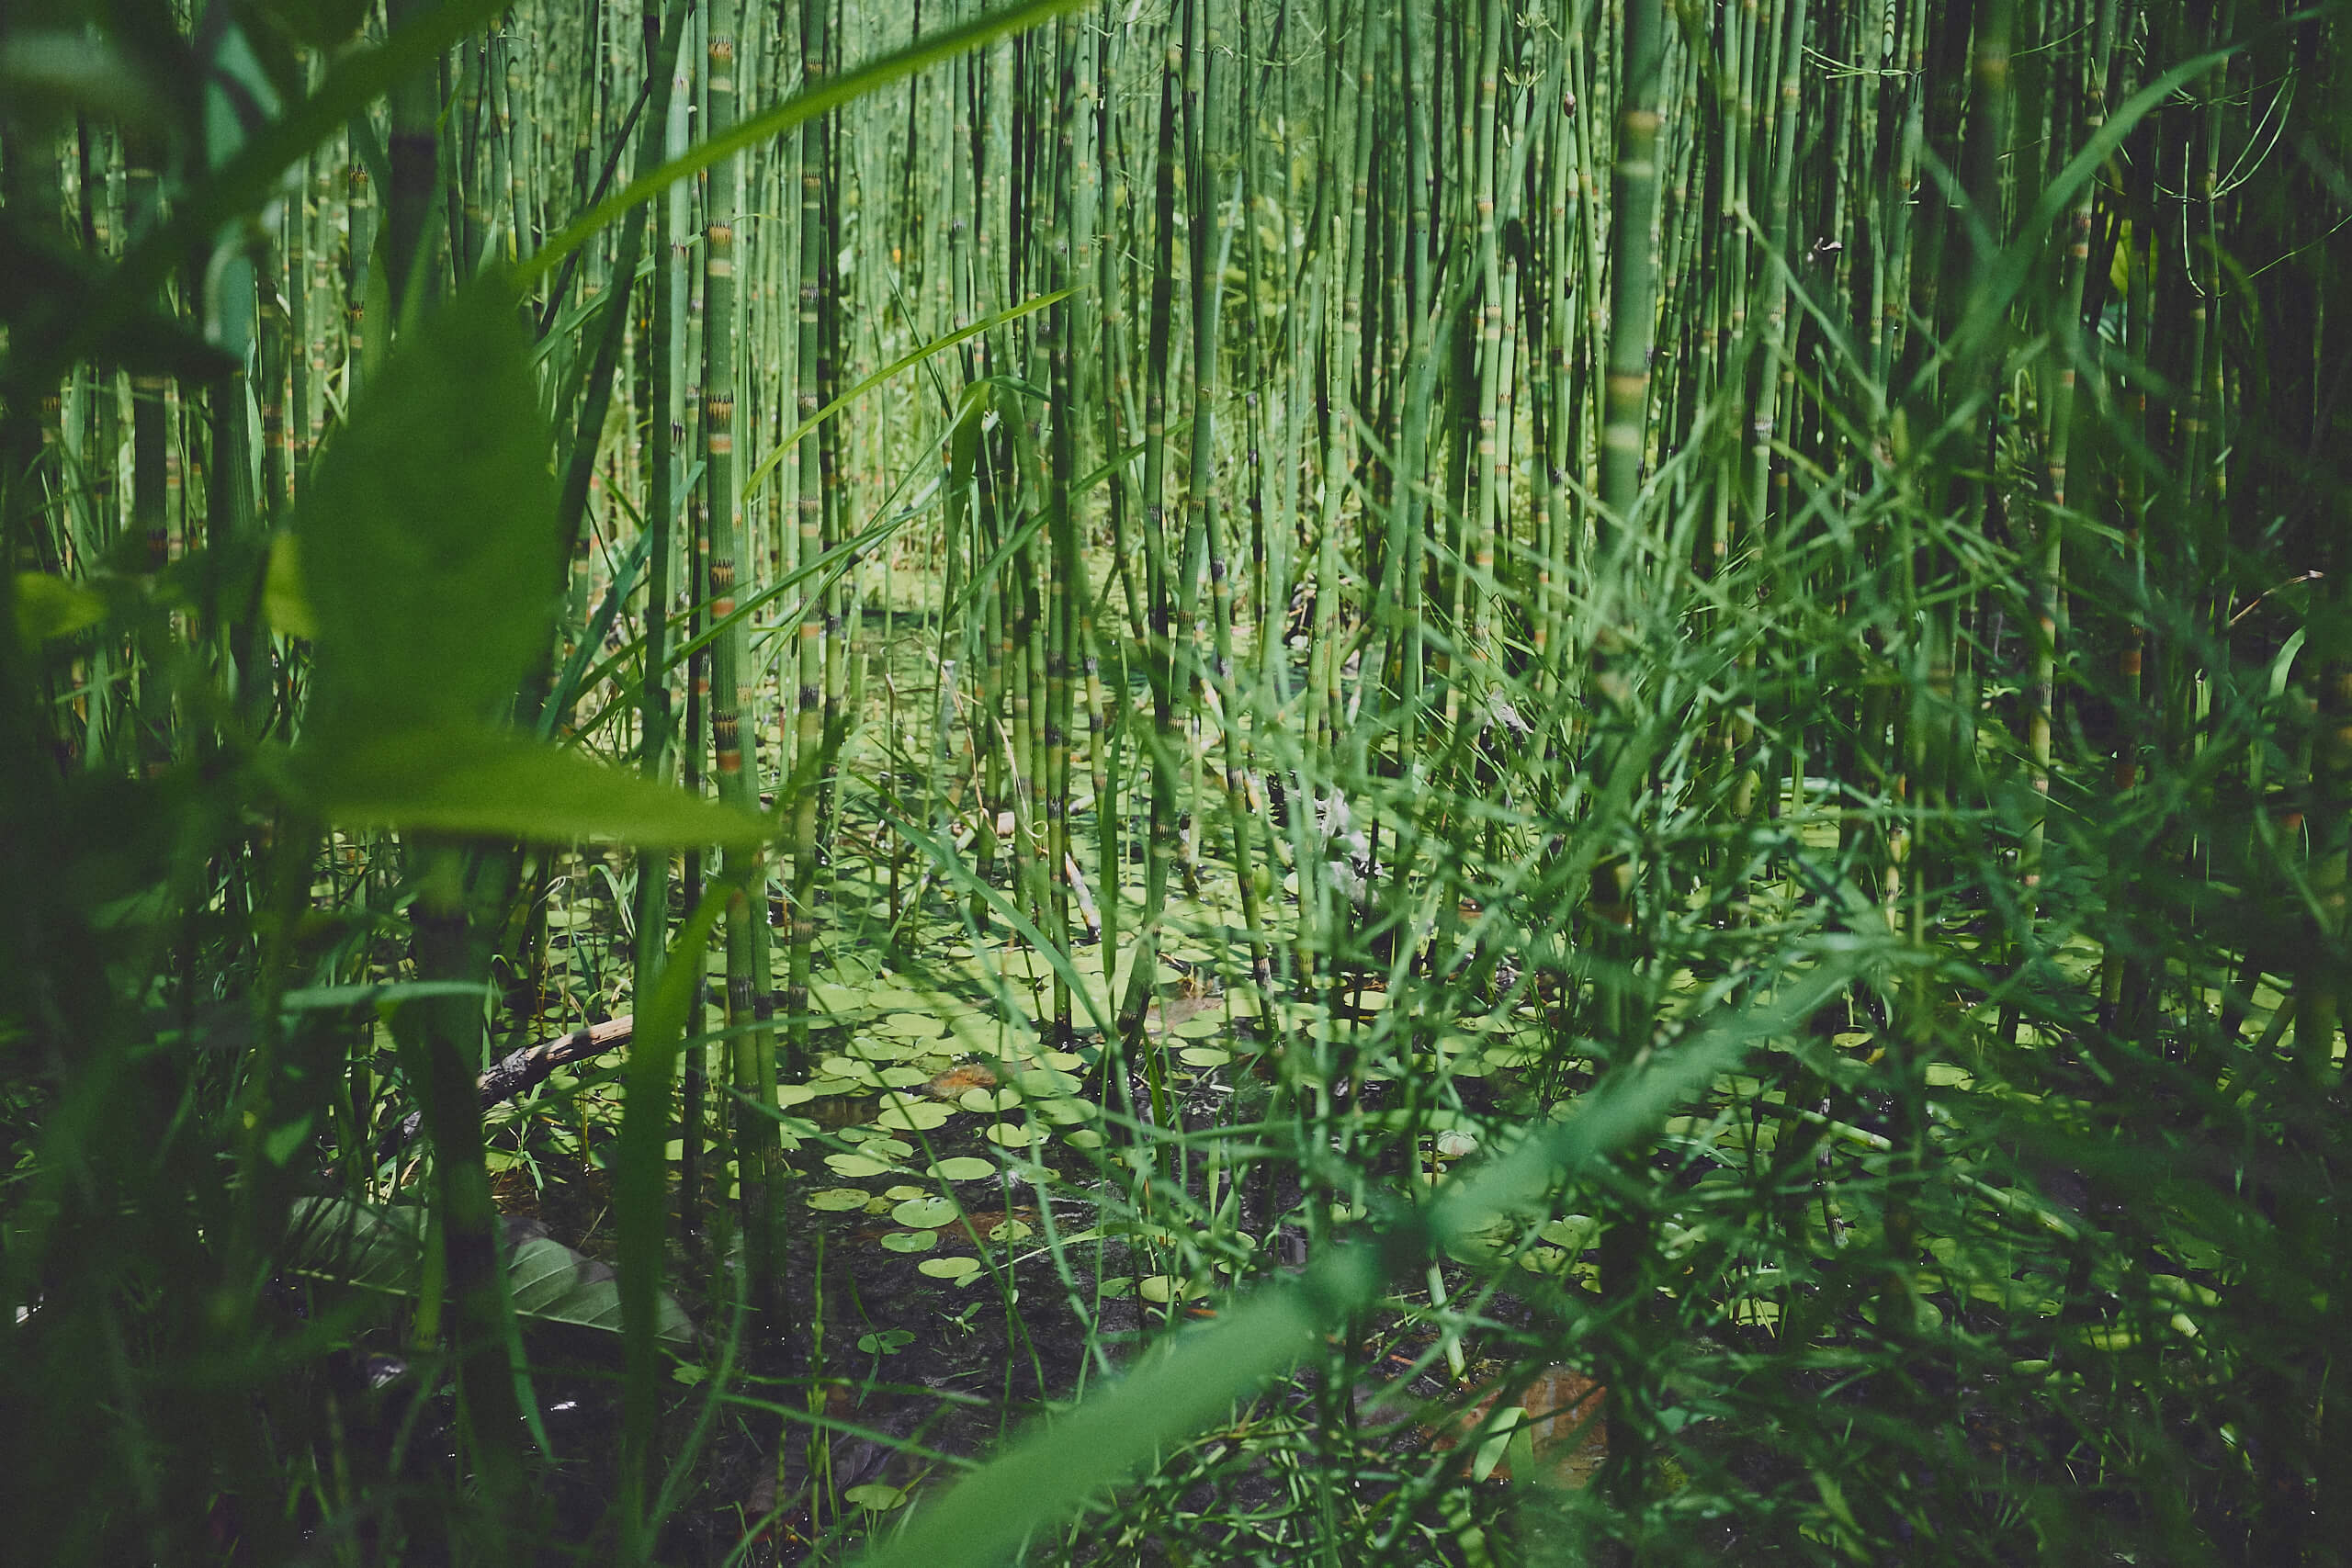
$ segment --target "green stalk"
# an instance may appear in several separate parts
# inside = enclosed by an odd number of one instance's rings
[[[775,1215],[782,1152],[772,1109],[776,1096],[773,1036],[764,1026],[772,1010],[766,969],[766,913],[757,854],[728,850],[722,855],[720,877],[734,885],[726,914],[726,1018],[733,1031],[731,1078],[741,1104],[733,1114],[748,1299],[763,1316],[778,1318],[783,1311],[781,1244]],[[735,283],[735,236],[740,166],[732,155],[715,165],[706,196],[704,419],[710,614],[715,622],[724,622],[734,611],[739,567],[747,544],[734,459],[738,314]],[[756,725],[747,747],[742,718],[748,705],[749,626],[736,621],[712,647],[710,710],[715,775],[721,801],[756,810]],[[723,138],[735,115],[736,8],[733,0],[709,0],[706,89],[708,134]]]
[[[679,446],[685,434],[684,386],[687,380],[687,249],[690,240],[689,188],[683,183],[673,186],[659,209],[650,326],[651,371],[646,526],[653,532],[648,557],[642,680],[640,766],[648,777],[665,780],[675,774],[678,760],[667,649],[675,547],[685,484]],[[636,975],[640,990],[664,962],[669,916],[671,852],[663,849],[640,852],[638,862]],[[684,1235],[698,1234],[707,1048],[697,1045],[688,1049],[684,1073],[680,1213]],[[694,89],[690,51],[683,41],[670,53],[672,75],[662,128],[662,156],[675,158],[686,143]],[[693,1010],[695,998],[688,998],[681,1010]]]
[[[826,327],[827,245],[831,235],[826,118],[819,115],[803,123],[799,140],[797,367],[799,416],[804,426],[830,399]],[[794,803],[790,948],[786,998],[792,1069],[797,1076],[807,1071],[807,1015],[815,923],[813,906],[818,886],[820,791],[812,785]],[[795,637],[796,701],[792,766],[796,773],[819,768],[825,740],[826,609],[818,595],[809,596]],[[810,428],[798,445],[797,566],[814,561],[825,547],[830,447],[828,430]],[[802,69],[810,85],[821,85],[827,67],[826,6],[810,5],[800,10]]]

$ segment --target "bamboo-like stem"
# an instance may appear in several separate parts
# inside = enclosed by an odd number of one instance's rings
[[[734,1091],[743,1100],[733,1116],[748,1297],[760,1312],[774,1318],[782,1312],[781,1242],[776,1221],[781,1151],[776,1122],[766,1111],[776,1099],[773,1038],[764,1026],[772,1008],[767,976],[765,898],[739,890],[729,901],[726,919],[726,1018],[735,1034],[730,1069]],[[737,371],[738,312],[735,269],[739,160],[729,156],[714,165],[706,197],[704,423],[710,612],[714,622],[725,622],[734,612],[746,541],[734,457],[734,415],[739,395]],[[712,649],[710,709],[715,778],[721,799],[746,808],[756,807],[755,723],[746,737],[748,627],[739,620],[721,634]],[[707,123],[710,136],[723,135],[735,115],[738,42],[734,0],[710,0],[707,38]],[[735,875],[737,851],[722,857],[721,876]]]
[[[667,651],[679,526],[684,510],[685,469],[680,448],[687,434],[684,407],[687,360],[689,187],[681,182],[662,200],[655,239],[649,354],[650,361],[649,469],[644,523],[653,533],[648,555],[641,705],[640,766],[649,777],[667,779],[676,773],[678,755]],[[683,1233],[691,1238],[700,1233],[699,1196],[706,1114],[707,1048],[695,1045],[684,1061],[681,1131],[680,1211]],[[640,993],[663,961],[669,920],[671,853],[663,849],[640,852],[638,870],[636,970]],[[680,44],[672,54],[672,78],[662,133],[662,157],[672,159],[684,152],[694,92],[693,51],[682,30]],[[687,750],[699,743],[689,728]]]

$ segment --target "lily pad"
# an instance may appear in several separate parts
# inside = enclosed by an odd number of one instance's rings
[[[1023,1093],[1032,1097],[1045,1097],[1074,1094],[1080,1087],[1080,1080],[1069,1073],[1048,1068],[1031,1068],[1015,1074],[1014,1082]]]
[[[1598,1222],[1590,1217],[1579,1214],[1573,1214],[1546,1223],[1538,1233],[1542,1240],[1562,1247],[1572,1252],[1578,1252],[1590,1246],[1599,1228]]]
[[[932,1196],[926,1190],[909,1184],[900,1183],[885,1190],[883,1196],[894,1202]]]
[[[824,1163],[837,1175],[849,1179],[867,1179],[890,1173],[893,1167],[863,1154],[836,1153],[826,1155]]]
[[[1000,1122],[984,1128],[984,1136],[1001,1146],[1011,1148],[1027,1148],[1036,1140],[1036,1131],[1028,1125],[1007,1122]]]
[[[1182,1048],[1178,1054],[1181,1061],[1191,1067],[1211,1068],[1226,1065],[1231,1061],[1231,1053],[1224,1048],[1204,1045],[1194,1045]]]
[[[1190,1282],[1171,1275],[1150,1275],[1136,1280],[1136,1292],[1145,1300],[1163,1304],[1174,1300],[1181,1300],[1199,1292]]]
[[[967,1111],[982,1114],[993,1113],[1016,1107],[1022,1103],[1022,1096],[1017,1090],[1009,1089],[993,1090],[978,1087],[965,1089],[956,1099],[956,1104]]]
[[[875,1120],[876,1126],[899,1131],[929,1131],[943,1125],[951,1114],[951,1108],[931,1100],[904,1096],[888,1098]]]
[[[891,1231],[880,1238],[881,1245],[887,1249],[901,1253],[930,1251],[938,1245],[938,1235],[934,1230]]]
[[[1082,1149],[1092,1149],[1101,1147],[1104,1140],[1102,1133],[1091,1127],[1075,1129],[1065,1134],[1065,1141],[1073,1146]]]
[[[956,1156],[935,1163],[927,1173],[935,1179],[950,1181],[967,1181],[989,1179],[995,1176],[998,1168],[994,1163],[973,1156]]]
[[[845,1500],[869,1511],[881,1512],[899,1507],[908,1501],[903,1489],[878,1483],[869,1483],[847,1488],[842,1495]]]
[[[848,1212],[864,1208],[870,1195],[862,1189],[840,1187],[811,1191],[807,1197],[808,1206],[821,1212]]]
[[[922,1040],[935,1038],[944,1032],[944,1026],[935,1016],[912,1012],[899,1012],[891,1014],[876,1026],[879,1032],[902,1038]]]
[[[969,1256],[960,1255],[925,1258],[918,1266],[921,1272],[930,1277],[953,1280],[964,1280],[978,1272],[980,1265],[978,1259]]]
[[[890,1210],[893,1222],[911,1229],[933,1229],[952,1224],[962,1211],[953,1200],[933,1196],[927,1196],[902,1201]]]

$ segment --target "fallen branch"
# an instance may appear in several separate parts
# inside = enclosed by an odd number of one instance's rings
[[[550,1037],[513,1052],[494,1063],[478,1080],[481,1103],[485,1110],[515,1097],[538,1085],[559,1068],[628,1044],[634,1036],[634,1015],[624,1015],[560,1036]],[[386,1135],[379,1151],[379,1159],[389,1157],[414,1139],[422,1125],[422,1111],[413,1111]]]

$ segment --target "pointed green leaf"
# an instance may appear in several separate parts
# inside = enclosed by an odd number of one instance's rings
[[[446,305],[410,333],[367,385],[347,424],[323,457],[298,527],[301,572],[316,629],[322,698],[338,729],[479,722],[505,711],[531,663],[545,651],[562,570],[555,528],[556,490],[524,332],[503,288],[481,285]]]
[[[603,839],[642,846],[722,844],[753,848],[773,836],[770,825],[757,814],[706,800],[579,754],[481,727],[420,726],[379,733],[339,733],[299,754],[295,771],[298,788],[327,820],[345,828],[386,828],[561,844],[583,839]]]

